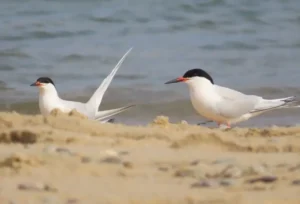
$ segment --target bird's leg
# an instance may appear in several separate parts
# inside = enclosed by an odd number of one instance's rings
[[[112,118],[108,120],[107,123],[115,123],[115,118]]]
[[[228,122],[224,123],[215,121],[217,122],[215,123],[217,123],[219,128],[222,129],[227,129],[231,128],[230,123]],[[224,125],[223,127],[221,126]]]
[[[208,121],[201,122],[196,125],[204,125],[208,123],[213,122],[212,120],[206,120]]]

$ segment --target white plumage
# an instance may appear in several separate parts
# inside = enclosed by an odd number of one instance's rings
[[[232,124],[244,121],[268,111],[281,108],[294,107],[296,101],[294,96],[276,99],[265,99],[259,96],[253,95],[247,95],[237,91],[221,86],[215,85],[212,78],[204,70],[198,69],[193,69],[185,73],[184,76],[167,82],[165,84],[180,82],[186,82],[189,88],[190,97],[193,107],[199,114],[208,119],[216,122],[220,125],[225,123],[229,128],[231,123]]]
[[[98,110],[102,100],[103,96],[116,73],[126,57],[132,49],[131,47],[124,55],[108,76],[104,80],[91,97],[86,103],[84,103],[73,101],[64,100],[60,98],[53,82],[50,78],[46,77],[40,77],[37,81],[31,85],[39,87],[39,107],[42,115],[46,116],[54,109],[58,109],[63,112],[67,113],[75,109],[80,113],[86,116],[90,119],[97,120],[103,122],[107,122],[108,118],[112,116],[120,113],[134,106],[134,105],[125,106],[123,107],[109,110],[99,111]]]

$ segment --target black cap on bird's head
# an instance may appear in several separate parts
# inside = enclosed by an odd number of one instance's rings
[[[175,79],[169,81],[164,84],[168,84],[181,82],[185,82],[193,78],[194,77],[201,77],[205,78],[211,82],[213,85],[214,83],[214,82],[211,76],[205,71],[201,69],[192,69],[188,71],[181,77],[179,77]]]
[[[36,86],[40,87],[47,84],[53,84],[51,85],[55,86],[53,80],[48,77],[41,77],[37,79],[35,83],[34,83],[29,86]]]

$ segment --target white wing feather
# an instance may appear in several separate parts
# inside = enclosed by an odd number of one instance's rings
[[[136,105],[130,105],[128,106],[127,106],[119,108],[109,110],[101,111],[97,112],[96,117],[95,115],[95,120],[101,121],[106,120],[110,117],[120,113]]]
[[[114,76],[122,64],[126,57],[130,52],[133,48],[130,48],[123,56],[119,61],[118,63],[111,72],[103,81],[96,91],[94,93],[86,104],[86,105],[88,109],[93,109],[90,111],[92,111],[96,114],[101,103],[103,96],[111,82]]]
[[[246,113],[261,112],[273,109],[285,107],[295,102],[295,97],[293,96],[284,98],[274,99],[263,99],[262,97],[254,95],[247,95],[232,89],[216,85],[214,85],[215,89],[220,96],[222,96],[223,100],[217,104],[217,108],[220,114],[225,117],[230,118],[238,117]]]

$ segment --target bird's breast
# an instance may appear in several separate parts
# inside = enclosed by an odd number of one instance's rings
[[[52,97],[48,97],[44,95],[40,95],[39,100],[39,106],[41,114],[45,116],[50,114],[52,110],[56,108],[61,109],[59,102]]]
[[[191,102],[195,110],[201,115],[206,118],[217,121],[222,121],[224,120],[222,116],[218,114],[218,113],[216,105],[219,99],[220,98],[211,93],[207,92],[191,92],[190,94]]]

